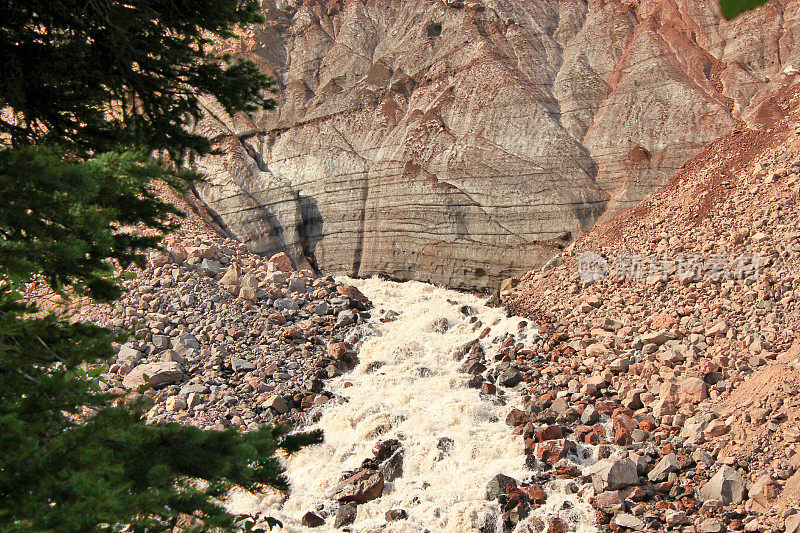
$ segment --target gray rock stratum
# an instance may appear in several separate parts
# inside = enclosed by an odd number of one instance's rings
[[[633,204],[664,183],[684,161],[698,153],[702,145],[735,127],[766,127],[781,110],[770,107],[768,97],[797,78],[800,0],[776,0],[729,23],[720,18],[716,0],[490,0],[462,2],[458,0],[264,1],[265,22],[219,47],[251,59],[280,82],[279,108],[253,116],[227,116],[215,103],[207,102],[208,116],[197,127],[218,139],[224,154],[200,162],[210,179],[195,190],[226,228],[256,253],[286,252],[299,266],[309,260],[326,273],[425,280],[460,288],[484,287],[543,264],[598,220]]]

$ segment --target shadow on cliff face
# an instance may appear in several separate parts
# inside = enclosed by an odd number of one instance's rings
[[[606,211],[608,207],[608,201],[594,202],[584,202],[583,204],[575,205],[573,208],[575,215],[578,220],[583,232],[588,233],[597,221]]]
[[[319,271],[315,255],[317,244],[323,239],[323,234],[324,220],[319,210],[317,201],[313,197],[307,196],[303,196],[298,193],[297,200],[300,209],[301,219],[301,224],[297,227],[303,254],[309,261],[314,269]]]

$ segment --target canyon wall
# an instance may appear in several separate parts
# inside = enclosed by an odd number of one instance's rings
[[[278,108],[255,115],[230,117],[213,102],[206,102],[207,116],[197,127],[217,139],[221,154],[200,160],[209,179],[195,190],[228,231],[259,253],[287,252],[299,266],[309,263],[326,273],[424,280],[459,288],[481,288],[541,265],[603,217],[636,203],[662,184],[706,143],[737,127],[766,128],[780,111],[769,107],[768,96],[797,79],[794,66],[800,67],[800,0],[776,0],[729,23],[721,19],[716,0],[458,0],[264,1],[265,23],[218,47],[250,59],[279,81]]]

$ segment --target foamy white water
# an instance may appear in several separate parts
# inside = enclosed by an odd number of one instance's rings
[[[395,437],[404,447],[403,475],[385,486],[382,497],[358,506],[358,515],[351,531],[363,531],[383,526],[386,532],[457,532],[486,531],[487,516],[495,516],[499,532],[501,511],[497,503],[486,501],[486,483],[500,472],[521,481],[532,475],[526,467],[522,439],[503,422],[511,408],[521,406],[521,397],[512,389],[507,390],[505,406],[467,386],[468,376],[459,371],[462,363],[453,356],[457,350],[476,337],[488,325],[492,332],[480,341],[490,362],[509,332],[527,346],[535,340],[536,328],[517,317],[506,317],[505,310],[487,307],[481,298],[417,282],[399,283],[371,279],[346,281],[358,287],[373,303],[372,318],[362,327],[366,337],[359,349],[360,362],[354,371],[330,382],[328,388],[344,400],[325,405],[315,426],[324,430],[325,443],[305,450],[286,461],[292,491],[285,503],[276,495],[236,495],[230,503],[235,512],[261,512],[284,521],[285,531],[302,531],[301,518],[308,510],[326,516],[326,525],[313,531],[335,531],[333,526],[338,505],[330,496],[345,471],[358,468],[378,441]],[[570,531],[595,532],[592,509],[564,488],[565,482],[554,482],[544,488],[550,494],[546,505],[533,512],[546,520],[556,515],[568,522]],[[391,509],[405,509],[409,518],[386,524],[385,513]],[[450,452],[443,452],[437,445],[442,437],[453,440]],[[384,323],[379,320],[390,310],[400,314],[396,320]],[[465,304],[472,308],[474,318],[460,312]],[[445,318],[448,328],[440,327]]]

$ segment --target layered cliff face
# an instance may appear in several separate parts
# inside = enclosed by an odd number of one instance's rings
[[[196,191],[231,232],[259,253],[288,252],[298,264],[308,259],[326,273],[417,279],[464,288],[489,287],[501,279],[541,265],[602,216],[634,204],[663,183],[704,144],[743,122],[759,128],[780,112],[761,104],[777,89],[796,80],[792,66],[800,63],[800,0],[778,1],[728,23],[720,18],[716,0],[491,0],[461,2],[456,0],[264,1],[265,24],[220,47],[250,58],[281,82],[280,108],[257,116],[230,117],[211,102],[200,129],[218,138],[224,154],[201,161],[210,179]]]

